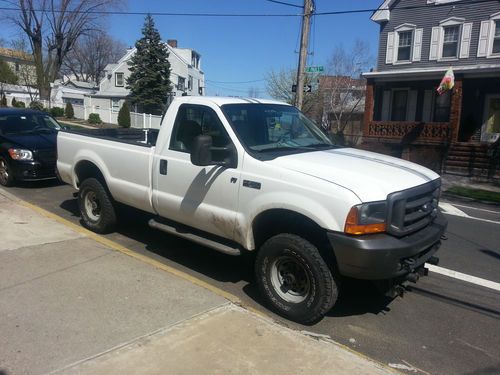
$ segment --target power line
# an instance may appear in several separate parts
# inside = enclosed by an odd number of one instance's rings
[[[304,8],[303,7],[302,5],[298,5],[285,2],[274,0],[263,0],[265,1],[273,3],[275,3],[288,6],[300,8]]]
[[[244,84],[249,83],[260,82],[267,81],[264,79],[256,79],[258,80],[240,81],[223,81],[205,80],[208,82],[222,84]]]
[[[120,11],[92,11],[64,10],[64,11],[56,9],[33,9],[34,12],[42,12],[46,13],[50,12],[59,13],[81,13],[101,15],[140,15],[144,16],[149,14],[153,16],[168,16],[191,17],[276,17],[303,17],[302,13],[298,14],[288,13],[278,14],[256,13],[251,14],[225,13],[186,13],[164,12],[142,12]],[[315,16],[323,16],[348,14],[371,13],[381,10],[386,10],[390,8],[367,8],[363,9],[359,9],[332,11],[316,12],[312,14]],[[436,7],[449,6],[452,4],[454,7],[462,5],[472,5],[471,0],[463,0],[452,3],[438,3],[431,6]],[[424,5],[402,6],[398,7],[398,10],[410,10],[427,8],[430,6],[426,4]],[[15,7],[0,7],[0,10],[9,11],[19,11],[22,9]],[[490,2],[493,0],[477,0],[472,4],[474,5]]]

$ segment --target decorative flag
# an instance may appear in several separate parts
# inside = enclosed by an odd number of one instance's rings
[[[452,67],[450,67],[446,72],[440,83],[439,87],[437,89],[438,94],[440,95],[442,94],[448,90],[450,90],[454,87],[454,83],[455,79]]]

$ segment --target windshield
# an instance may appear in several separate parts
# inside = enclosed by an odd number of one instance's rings
[[[27,114],[16,114],[0,115],[0,134],[8,135],[9,134],[17,134],[30,133],[42,131],[51,131],[60,130],[61,128],[57,121],[47,114],[39,113],[29,113]]]
[[[222,106],[223,112],[241,141],[250,150],[256,152],[263,152],[303,150],[315,150],[319,148],[331,148],[334,144],[318,128],[315,124],[294,107],[285,105],[248,103],[250,104],[228,104]]]

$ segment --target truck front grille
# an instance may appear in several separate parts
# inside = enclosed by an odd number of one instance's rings
[[[57,155],[56,150],[48,149],[50,150],[38,150],[35,154],[36,159],[41,162],[45,164],[54,164],[57,160]]]
[[[440,190],[441,180],[437,179],[426,184],[398,192],[393,193],[388,196],[388,206],[389,210],[388,225],[388,233],[401,237],[417,231],[432,223],[436,217],[438,212],[438,205]]]

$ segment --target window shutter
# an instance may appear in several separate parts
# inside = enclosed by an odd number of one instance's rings
[[[433,94],[433,90],[424,90],[424,95],[422,113],[422,121],[425,122],[431,122],[432,120],[432,112]]]
[[[482,21],[481,24],[479,36],[479,40],[478,47],[477,57],[486,57],[488,53],[488,47],[490,28],[491,23],[488,19],[488,21]]]
[[[421,27],[420,29],[416,29],[414,33],[413,56],[412,60],[415,61],[420,61],[421,59],[422,40],[423,30]]]
[[[394,60],[394,51],[395,45],[394,47],[395,37],[395,32],[390,32],[387,34],[387,38],[386,57],[386,64],[392,64]]]
[[[391,92],[390,90],[387,90],[383,91],[382,105],[381,120],[384,121],[388,121],[390,118],[390,108]]]
[[[410,90],[408,93],[407,111],[406,116],[406,121],[415,121],[417,104],[417,99],[418,91],[416,90]]]
[[[469,57],[469,53],[471,37],[472,23],[464,23],[462,27],[462,34],[460,48],[460,53],[459,57],[462,58],[467,58]]]
[[[430,47],[429,60],[437,60],[438,58],[438,53],[440,36],[440,32],[441,28],[439,27],[433,27],[432,30]]]

